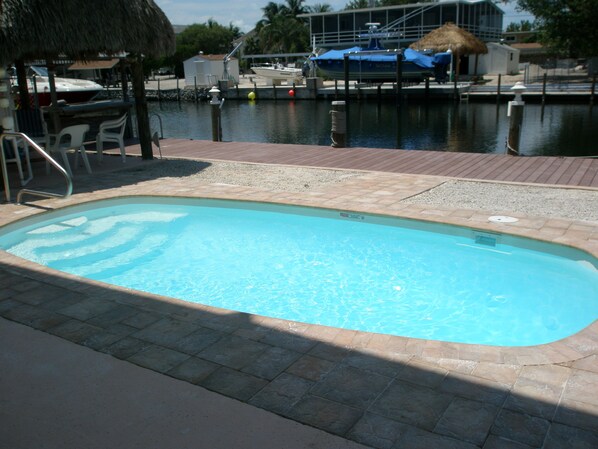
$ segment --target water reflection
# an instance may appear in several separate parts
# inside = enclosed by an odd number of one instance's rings
[[[392,148],[504,154],[509,125],[506,105],[472,103],[466,104],[447,103],[431,105],[403,103],[398,107],[393,103],[351,103],[349,142],[351,147]],[[222,111],[223,140],[321,145],[330,146],[330,113],[331,105],[329,101],[259,101],[253,102],[226,101]],[[524,126],[521,139],[522,155],[577,156],[598,155],[598,114],[590,110],[587,105],[545,105],[543,117],[541,105],[527,104],[524,113]],[[160,114],[163,120],[165,137],[200,139],[211,139],[210,107],[207,103],[150,103],[150,112]]]

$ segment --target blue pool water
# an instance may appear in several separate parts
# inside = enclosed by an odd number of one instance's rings
[[[335,211],[251,203],[190,199],[131,198],[99,202],[41,215],[6,227],[0,234],[0,249],[58,270],[105,282],[232,310],[329,326],[442,341],[511,346],[535,345],[554,341],[578,332],[598,317],[598,264],[595,258],[581,251],[531,240],[444,225]]]

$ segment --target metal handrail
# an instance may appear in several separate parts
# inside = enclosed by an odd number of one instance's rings
[[[65,179],[67,186],[65,194],[59,194],[29,189],[21,189],[17,194],[16,203],[20,205],[22,197],[26,194],[49,198],[68,198],[72,193],[73,187],[72,178],[61,165],[57,162],[43,149],[24,133],[16,132],[5,132],[0,135],[0,160],[2,172],[4,180],[5,194],[7,202],[10,202],[10,187],[8,177],[8,173],[6,165],[6,159],[4,149],[4,140],[6,137],[19,138],[23,139],[26,145],[34,149],[40,155],[51,165],[61,173]]]
[[[160,115],[156,113],[154,113],[150,115],[150,119],[155,116],[158,119],[160,131],[160,138],[164,139],[163,130],[163,126],[162,119]]]

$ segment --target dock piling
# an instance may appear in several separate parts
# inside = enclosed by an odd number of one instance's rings
[[[332,142],[331,146],[337,148],[344,148],[346,145],[346,120],[345,101],[332,101],[332,110],[330,111],[331,119],[331,138]]]

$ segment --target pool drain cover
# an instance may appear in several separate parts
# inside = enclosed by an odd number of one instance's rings
[[[497,223],[513,223],[519,221],[517,218],[508,216],[492,216],[488,218],[489,223],[490,222]]]

